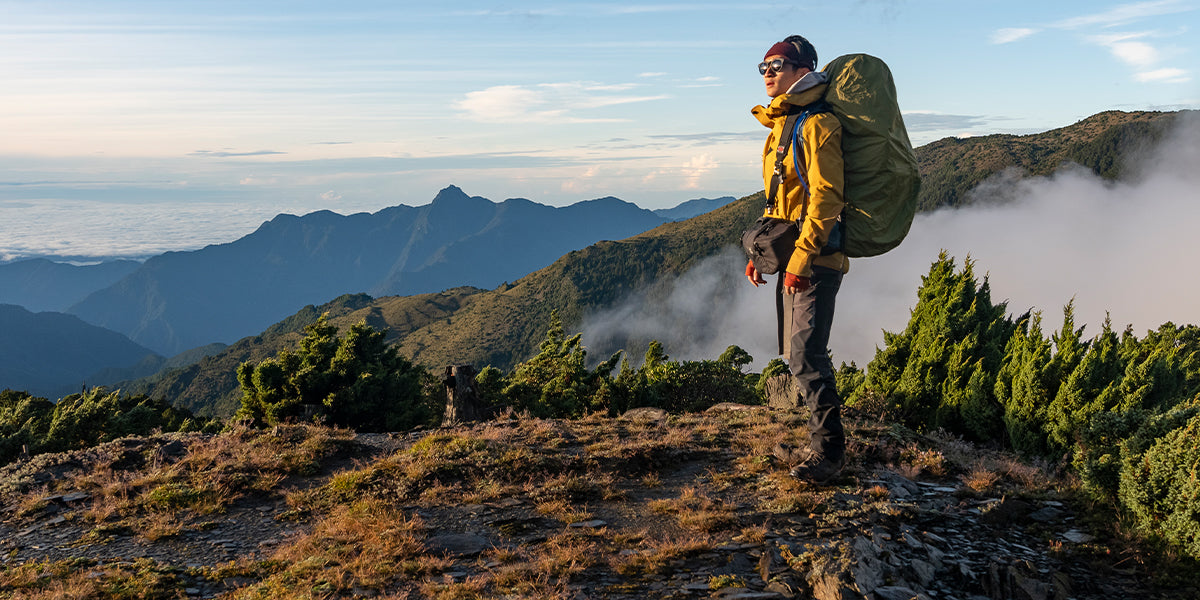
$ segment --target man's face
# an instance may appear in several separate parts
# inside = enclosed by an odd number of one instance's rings
[[[797,68],[792,62],[786,62],[778,72],[769,68],[763,76],[768,97],[774,98],[788,91],[809,69]],[[787,60],[781,55],[769,55],[763,62],[770,63],[776,59]]]

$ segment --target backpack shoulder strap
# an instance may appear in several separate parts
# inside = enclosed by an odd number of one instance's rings
[[[767,208],[771,211],[774,207],[777,194],[783,183],[783,172],[787,150],[792,142],[797,122],[801,119],[803,113],[795,113],[787,115],[781,134],[781,138],[777,141],[774,170],[766,200]]]
[[[809,116],[825,112],[831,112],[831,107],[823,99],[805,107],[800,114],[799,122],[795,124],[794,128],[791,133],[791,143],[794,149],[793,154],[794,167],[801,183],[805,190],[806,195],[810,194],[810,190],[805,177],[805,172],[800,163],[800,156],[803,149],[803,139],[802,130],[804,123]]]

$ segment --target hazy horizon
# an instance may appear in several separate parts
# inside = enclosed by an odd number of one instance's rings
[[[299,216],[328,211],[343,216],[365,213],[373,214],[397,206],[421,207],[432,203],[433,197],[423,204],[398,204],[367,210],[341,212],[327,208],[316,208],[302,213],[282,212],[266,215],[259,210],[232,203],[221,206],[207,205],[198,209],[168,205],[153,205],[159,210],[147,210],[146,204],[117,209],[111,206],[93,206],[86,203],[55,203],[41,209],[55,217],[48,222],[21,224],[17,222],[0,222],[0,237],[9,248],[0,248],[0,265],[38,258],[79,265],[125,260],[142,261],[166,252],[199,250],[209,245],[230,243],[254,232],[265,223],[279,216]],[[690,201],[719,198],[688,198],[663,209],[652,209],[629,202],[647,210],[670,210]],[[479,196],[498,204],[514,198],[497,199],[463,190],[468,196]],[[222,219],[212,218],[216,207],[224,210]],[[131,240],[130,229],[140,232],[141,236]],[[586,202],[610,196],[600,196],[574,203]],[[545,205],[556,209],[563,206]]]

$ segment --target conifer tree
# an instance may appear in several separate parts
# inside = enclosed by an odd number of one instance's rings
[[[1126,373],[1119,386],[1119,403],[1108,409],[1125,410],[1140,408],[1158,411],[1166,410],[1195,395],[1200,389],[1200,328],[1193,326],[1178,327],[1168,321],[1137,343],[1121,344],[1121,357],[1126,365]]]
[[[989,439],[998,434],[1002,409],[995,397],[995,376],[1003,360],[1004,349],[1016,326],[1006,315],[1006,303],[992,304],[987,279],[980,285],[973,274],[973,261],[967,259],[961,272],[956,271],[954,260],[942,252],[922,280],[917,302],[905,331],[899,334],[885,333],[885,346],[868,366],[865,385],[873,393],[882,394],[907,423],[920,429],[944,428],[979,439]]]
[[[1040,455],[1046,454],[1046,433],[1044,429],[1047,408],[1058,386],[1055,376],[1050,342],[1041,334],[1041,313],[1034,313],[1031,318],[1021,322],[1007,345],[1004,362],[996,379],[995,392],[998,401],[1004,408],[1003,418],[1008,440],[1012,447],[1021,452]]]
[[[1106,318],[1100,333],[1090,343],[1086,352],[1076,366],[1061,384],[1047,410],[1046,422],[1049,450],[1055,453],[1063,453],[1073,446],[1077,431],[1096,413],[1114,404],[1117,392],[1117,386],[1125,369],[1118,353],[1119,340],[1111,326],[1111,320]]]
[[[608,378],[623,353],[618,352],[590,372],[586,367],[586,352],[581,343],[581,333],[566,339],[558,311],[553,311],[546,337],[539,346],[539,354],[517,366],[507,379],[507,384],[502,393],[518,410],[528,410],[532,415],[540,417],[577,417],[599,410],[608,410],[607,406],[600,405],[596,396],[604,379]]]
[[[174,408],[162,400],[150,398],[144,395],[127,395],[101,387],[97,387],[62,398],[54,407],[47,432],[38,450],[42,452],[62,451],[93,446],[129,435],[147,435],[155,429],[163,431],[197,430],[199,425],[187,411]]]
[[[730,367],[740,370],[744,367],[752,363],[754,359],[750,354],[740,347],[736,345],[729,345],[718,358],[717,362]]]
[[[1051,335],[1054,351],[1049,374],[1050,380],[1054,382],[1054,389],[1051,394],[1051,398],[1057,395],[1057,390],[1078,365],[1090,347],[1090,342],[1083,339],[1084,326],[1075,327],[1074,298],[1063,308],[1063,324],[1060,330]]]

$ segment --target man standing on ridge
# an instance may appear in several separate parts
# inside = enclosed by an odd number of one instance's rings
[[[811,42],[795,34],[770,47],[759,67],[771,102],[768,107],[756,106],[751,112],[765,126],[771,128],[763,153],[763,173],[769,202],[764,216],[794,221],[800,233],[777,288],[782,295],[781,352],[788,355],[789,368],[810,411],[810,445],[802,462],[790,472],[796,478],[822,485],[838,475],[845,462],[845,443],[834,371],[828,347],[836,296],[850,262],[841,250],[840,216],[844,207],[844,183],[841,122],[824,107],[822,99],[827,85],[825,74],[817,71],[817,54]],[[747,279],[756,286],[766,283],[751,261],[746,268]]]

